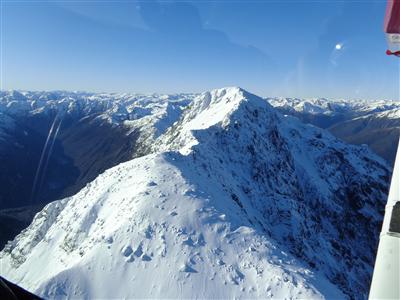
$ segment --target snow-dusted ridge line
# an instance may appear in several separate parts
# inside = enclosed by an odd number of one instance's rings
[[[73,197],[62,200],[63,206],[55,219],[39,217],[0,254],[1,274],[44,297],[64,298],[66,294],[84,298],[107,297],[230,298],[340,298],[367,295],[374,256],[374,231],[381,219],[380,210],[384,204],[390,171],[386,163],[367,148],[347,145],[323,130],[302,123],[295,118],[283,116],[263,99],[238,88],[226,88],[204,93],[195,97],[179,118],[157,138],[152,153],[119,165],[104,172]],[[53,216],[59,201],[46,206],[41,215]],[[44,233],[37,228],[46,228]]]
[[[53,119],[57,115],[61,118],[72,118],[77,120],[95,116],[100,122],[106,122],[115,126],[124,126],[132,131],[139,128],[143,131],[143,140],[150,140],[160,135],[178,119],[182,111],[192,100],[197,94],[186,94],[188,93],[166,95],[164,94],[153,94],[101,93],[72,92],[58,91],[50,92],[12,91],[0,91],[0,115],[2,115],[2,121],[7,123],[0,127],[0,138],[7,135],[3,132],[4,128],[14,126],[13,119],[22,118],[33,115],[44,116],[46,115]]]
[[[164,113],[168,105],[185,106],[196,94],[173,94],[169,95],[161,94],[151,94],[147,95],[143,94],[113,93],[108,94],[102,93],[68,92],[61,91],[49,92],[36,92],[0,91],[0,112],[6,113],[10,115],[20,115],[28,113],[35,114],[44,112],[49,114],[55,112],[59,114],[66,114],[80,116],[86,116],[92,114],[97,114],[113,123],[118,124],[128,120],[135,120],[153,114],[160,114]]]
[[[301,99],[297,98],[289,98],[278,97],[274,98],[265,98],[269,103],[275,107],[285,110],[301,113],[304,113],[316,115],[330,115],[340,113],[348,113],[356,115],[363,115],[383,112],[400,109],[400,101],[370,100],[347,100],[341,99],[337,100],[322,98]]]
[[[57,109],[66,113],[71,113],[79,108],[84,109],[86,113],[100,111],[104,113],[112,120],[112,116],[123,116],[122,120],[127,120],[132,119],[132,110],[135,106],[142,107],[149,107],[150,104],[156,102],[170,102],[179,101],[183,99],[191,100],[202,95],[193,93],[161,94],[112,93],[99,93],[56,91],[47,92],[19,91],[11,90],[13,91],[0,91],[0,111],[6,111],[9,113],[18,113],[37,110],[41,111],[46,110]],[[360,115],[389,111],[393,109],[400,110],[400,102],[396,101],[387,101],[379,100],[375,101],[365,100],[347,100],[341,99],[337,100],[322,98],[314,98],[308,99],[276,97],[272,98],[265,99],[273,106],[278,108],[291,110],[304,113],[329,115],[331,114],[348,112]],[[236,86],[231,89],[238,89]],[[117,117],[115,122],[119,122]]]
[[[365,144],[369,146],[376,153],[385,159],[391,164],[395,163],[396,147],[400,130],[400,101],[361,101],[314,99],[307,100],[303,99],[279,98],[269,98],[267,100],[282,113],[295,116],[306,123],[310,123],[328,130],[333,134],[346,142],[360,145]]]

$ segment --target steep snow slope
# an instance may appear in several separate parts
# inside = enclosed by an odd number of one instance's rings
[[[66,295],[89,298],[102,297],[201,297],[230,298],[241,295],[250,297],[265,296],[283,297],[292,296],[303,296],[307,298],[319,294],[314,286],[305,287],[314,281],[313,274],[290,256],[281,252],[236,215],[240,210],[229,204],[233,201],[206,176],[202,176],[180,155],[169,153],[161,155],[150,155],[118,166],[107,171],[74,197],[50,204],[36,217],[32,226],[19,237],[16,248],[2,259],[3,271],[6,275],[42,296],[51,298]],[[182,176],[191,174],[196,182],[196,186]],[[303,278],[309,278],[309,283]]]
[[[382,211],[386,197],[390,171],[384,162],[364,147],[348,146],[324,131],[279,114],[264,100],[237,88],[228,88],[205,93],[196,98],[180,119],[161,136],[153,146],[153,153],[127,162],[108,170],[74,196],[50,204],[36,216],[30,227],[24,231],[0,253],[1,275],[44,297],[61,298],[70,295],[87,298],[100,297],[181,297],[222,298],[244,297],[305,298],[359,298],[367,295]]]

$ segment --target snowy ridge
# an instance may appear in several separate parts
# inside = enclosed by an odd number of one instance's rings
[[[272,106],[286,110],[301,113],[307,113],[316,115],[321,114],[329,115],[337,113],[350,113],[356,115],[362,115],[367,114],[387,111],[400,108],[400,101],[386,101],[380,100],[376,101],[360,100],[333,100],[322,98],[309,99],[289,98],[282,98],[267,98],[267,100]]]
[[[207,129],[218,124],[224,128],[231,122],[231,116],[239,107],[242,103],[249,100],[246,98],[247,92],[237,87],[230,88],[219,89],[204,93],[194,98],[189,108],[180,121],[174,124],[165,135],[160,140],[158,144],[162,147],[167,150],[173,149],[178,150],[183,154],[187,154],[191,152],[191,148],[199,142],[196,138],[194,132]],[[258,104],[265,107],[266,103],[261,98],[257,98]],[[178,137],[171,146],[171,135]]]
[[[56,113],[62,115],[66,115],[81,118],[97,114],[99,118],[116,125],[125,123],[129,126],[129,121],[137,121],[143,118],[142,122],[147,124],[150,120],[153,124],[160,123],[159,130],[164,129],[174,122],[179,118],[179,113],[175,113],[175,119],[167,120],[163,118],[170,112],[181,110],[188,105],[195,96],[195,94],[186,94],[164,95],[154,94],[150,95],[134,94],[107,94],[76,92],[64,92],[60,91],[50,92],[36,92],[0,91],[0,112],[12,116],[31,114],[51,114]]]
[[[107,297],[230,298],[354,298],[367,295],[383,206],[386,198],[390,168],[367,148],[347,145],[325,131],[278,113],[265,100],[238,88],[225,88],[198,95],[175,123],[159,136],[153,147],[153,153],[119,165],[106,171],[74,196],[50,204],[35,218],[34,222],[0,253],[1,274],[44,297],[63,298],[67,295],[86,298]]]
[[[33,248],[14,248],[13,255],[19,258],[18,250],[31,252],[19,268],[14,257],[7,255],[2,265],[10,263],[18,268],[18,274],[28,274],[21,283],[45,297],[61,297],[65,294],[88,298],[101,297],[226,297],[245,296],[260,297],[264,296],[285,297],[289,296],[309,298],[322,295],[313,287],[309,287],[304,277],[313,282],[313,273],[297,263],[290,255],[283,253],[247,226],[241,226],[210,205],[218,190],[211,194],[194,189],[180,174],[185,164],[181,157],[170,154],[144,157],[118,166],[108,171],[71,199],[41,242]],[[33,225],[18,238],[27,239],[37,231]],[[49,256],[39,255],[52,245],[54,249]],[[45,209],[51,214],[58,203],[52,203]],[[46,271],[37,266],[49,265]],[[8,275],[19,281],[12,272]],[[130,287],[114,289],[115,286]],[[169,178],[175,178],[172,185]],[[321,283],[330,287],[329,282]],[[149,165],[152,171],[146,170]],[[173,194],[174,202],[170,199]]]
[[[52,120],[58,118],[64,121],[63,128],[66,124],[65,120],[72,120],[76,122],[87,119],[92,119],[99,124],[105,123],[115,127],[123,127],[127,136],[134,131],[140,133],[133,136],[138,136],[137,144],[142,148],[141,152],[146,152],[153,141],[162,134],[175,122],[179,119],[183,111],[196,95],[192,94],[173,94],[169,95],[153,94],[149,95],[137,94],[96,93],[56,91],[52,92],[12,91],[0,91],[0,114],[2,118],[0,122],[0,139],[6,140],[8,131],[29,116],[46,116]]]
[[[175,122],[180,116],[183,110],[194,96],[189,94],[164,95],[116,94],[106,94],[62,91],[48,92],[11,91],[9,92],[0,92],[0,158],[2,185],[0,193],[0,224],[4,224],[0,237],[0,249],[32,221],[33,216],[49,202],[75,194],[86,185],[107,169],[127,160],[147,154],[154,140]]]
[[[360,145],[366,144],[376,153],[393,165],[396,153],[396,146],[400,131],[400,101],[394,101],[333,100],[321,99],[302,99],[280,98],[269,98],[268,101],[279,111],[284,114],[292,115],[307,123],[326,129],[339,138],[349,143]]]
[[[373,118],[391,120],[399,120],[400,118],[400,107],[398,107],[384,111],[380,111],[378,112],[372,113],[366,116],[363,116],[363,118],[371,117]]]

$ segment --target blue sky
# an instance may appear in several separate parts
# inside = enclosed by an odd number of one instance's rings
[[[119,92],[197,92],[225,86],[240,86],[254,93],[267,96],[390,99],[399,100],[399,59],[385,56],[386,43],[382,28],[386,1],[267,1],[161,1],[105,0],[68,1],[2,0],[2,89],[114,91]]]

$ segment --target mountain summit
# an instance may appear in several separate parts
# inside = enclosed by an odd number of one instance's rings
[[[377,244],[377,239],[389,182],[390,170],[386,163],[367,148],[347,145],[324,130],[300,122],[297,118],[281,115],[263,99],[238,88],[225,88],[204,93],[195,97],[183,112],[180,118],[155,139],[149,154],[118,165],[104,172],[75,195],[49,204],[34,219],[31,225],[6,246],[0,254],[1,275],[46,298],[80,297],[85,298],[137,297],[172,298],[357,298],[367,296]]]

